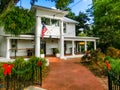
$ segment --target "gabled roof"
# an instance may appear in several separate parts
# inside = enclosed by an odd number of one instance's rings
[[[33,5],[32,7],[33,11],[35,9],[42,10],[48,12],[58,13],[55,15],[59,14],[62,14],[64,16],[68,14],[68,11],[64,11],[57,9],[45,7],[36,5]],[[65,22],[78,24],[79,22],[76,21],[72,19],[65,17],[63,17],[63,21]]]
[[[71,23],[75,23],[77,24],[80,23],[72,19],[65,17],[63,17],[63,21],[66,22]]]
[[[50,8],[41,6],[35,5],[34,6],[33,4],[32,9],[36,9],[48,11],[57,13],[65,15],[69,14],[68,13],[68,11],[64,11],[57,9]]]

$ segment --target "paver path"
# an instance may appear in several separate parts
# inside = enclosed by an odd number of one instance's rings
[[[59,60],[55,58],[49,58],[50,62],[50,70],[49,74],[45,80],[43,82],[42,88],[44,88],[48,90],[104,90],[103,86],[101,84],[97,79],[88,69],[81,65],[77,63],[77,59],[62,61],[64,60]]]

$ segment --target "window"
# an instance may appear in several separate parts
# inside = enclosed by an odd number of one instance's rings
[[[46,25],[50,25],[59,26],[59,20],[53,19],[42,17],[41,19],[41,23],[44,23]]]
[[[63,23],[63,32],[66,33],[66,23]]]
[[[41,22],[45,24],[46,25],[50,25],[50,19],[48,18],[42,17],[41,20]]]
[[[55,26],[59,26],[59,21],[54,19],[51,19],[51,24]]]

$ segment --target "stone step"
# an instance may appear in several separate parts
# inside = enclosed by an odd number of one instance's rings
[[[48,62],[60,62],[62,61],[58,58],[56,57],[48,57],[46,58],[50,61]]]
[[[48,89],[44,89],[39,87],[34,86],[30,86],[24,89],[25,90],[46,90]]]

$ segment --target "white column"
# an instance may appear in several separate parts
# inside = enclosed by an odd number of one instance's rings
[[[63,21],[61,19],[60,24],[60,57],[61,59],[64,58],[64,42],[63,29]]]
[[[86,52],[87,50],[87,42],[86,40],[84,46]]]
[[[75,50],[74,51],[75,47],[74,49],[75,44],[74,46],[74,41],[72,41],[72,56],[76,55],[75,54],[74,52]]]
[[[36,17],[36,23],[35,36],[35,55],[36,57],[40,57],[40,40],[41,28],[41,18],[37,16]]]
[[[6,58],[9,59],[10,59],[10,40],[11,39],[7,38],[7,43],[6,47],[7,45],[6,50]]]
[[[94,50],[96,50],[96,39],[94,42]]]

